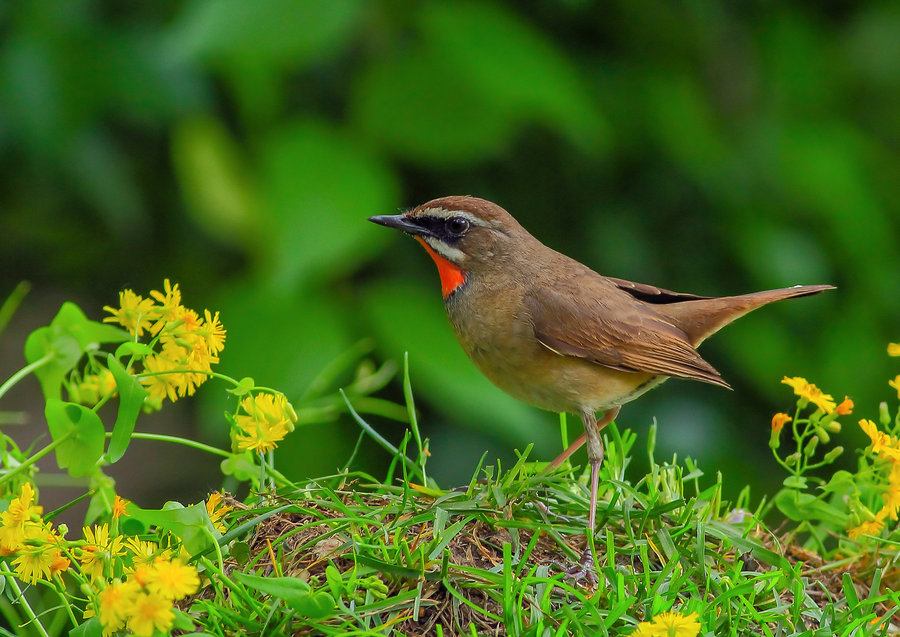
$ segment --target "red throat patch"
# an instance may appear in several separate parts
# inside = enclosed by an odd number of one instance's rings
[[[434,251],[422,237],[414,237],[425,249],[436,264],[439,274],[441,283],[442,293],[445,299],[466,282],[466,272]]]

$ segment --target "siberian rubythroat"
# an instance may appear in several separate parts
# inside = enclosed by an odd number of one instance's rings
[[[621,406],[672,377],[702,381],[728,388],[718,371],[697,353],[696,346],[727,324],[753,310],[774,301],[815,294],[834,287],[830,285],[800,286],[718,298],[696,296],[600,275],[588,267],[542,244],[522,227],[506,210],[489,201],[469,196],[450,196],[429,201],[402,215],[374,216],[370,221],[411,234],[423,246],[437,265],[446,310],[460,344],[477,367],[499,388],[522,401],[547,410],[579,414],[586,432],[551,464],[559,464],[586,442],[591,471],[590,528],[594,529],[599,469],[604,454],[600,430],[615,418]]]

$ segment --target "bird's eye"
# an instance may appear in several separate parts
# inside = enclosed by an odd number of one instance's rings
[[[450,217],[446,223],[446,228],[448,232],[454,235],[462,235],[469,229],[470,223],[465,217]]]

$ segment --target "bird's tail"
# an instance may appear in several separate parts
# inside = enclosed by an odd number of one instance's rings
[[[827,285],[800,285],[786,288],[763,291],[742,295],[726,297],[693,299],[655,306],[654,309],[665,316],[688,335],[691,343],[695,347],[708,337],[738,318],[760,307],[776,301],[813,295],[836,287]]]

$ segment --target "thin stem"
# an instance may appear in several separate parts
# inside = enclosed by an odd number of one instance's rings
[[[65,590],[65,585],[60,574],[56,573],[54,580],[54,587],[68,615],[73,627],[77,627],[79,623],[74,614],[71,602],[69,600]]]
[[[43,357],[27,365],[15,373],[5,382],[0,387],[0,399],[21,379],[42,366],[52,361],[55,357],[55,353],[48,353]]]
[[[35,453],[10,472],[0,476],[0,486],[26,470],[36,462],[58,446],[67,440],[76,433],[77,429],[72,429],[63,436],[47,445],[47,446]]]
[[[37,617],[20,587],[19,587],[14,575],[9,569],[8,565],[4,561],[0,565],[0,572],[6,578],[7,584],[15,594],[14,599],[18,600],[24,610],[26,615],[29,619],[29,623],[35,626],[37,630],[42,637],[50,637]]]
[[[162,434],[144,433],[136,432],[131,434],[132,439],[142,439],[181,444],[225,458],[230,458],[233,454],[224,450],[192,440],[179,437]],[[269,466],[266,470],[268,474],[286,486],[296,488],[296,484],[273,467]],[[112,433],[108,432],[106,436],[111,437]]]
[[[195,441],[175,436],[160,434],[134,432],[131,437],[134,439],[143,439],[180,444],[226,458],[231,457],[231,453],[218,448]],[[113,433],[107,432],[106,436],[111,437]]]
[[[225,571],[220,569],[211,561],[204,557],[200,557],[198,562],[203,564],[209,570],[217,574],[216,583],[223,584],[229,588],[232,593],[242,598],[245,603],[251,608],[258,617],[264,618],[264,609],[255,599],[248,595],[245,588],[237,585],[226,575]]]

